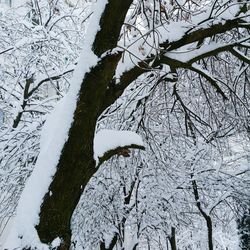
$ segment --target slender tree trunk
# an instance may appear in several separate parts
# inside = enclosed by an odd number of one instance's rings
[[[213,234],[212,221],[210,216],[205,217],[207,218],[204,217],[206,221],[207,225],[208,235],[208,242],[209,250],[213,250],[213,237],[212,239]]]
[[[195,180],[192,180],[192,185],[196,202],[196,205],[199,210],[201,214],[204,218],[206,221],[207,226],[208,240],[208,248],[209,250],[213,250],[213,230],[211,217],[202,209],[201,204],[199,200],[199,194],[197,184]],[[193,177],[192,174],[191,177]]]
[[[19,111],[13,122],[12,128],[17,128],[20,122],[22,117],[28,101],[29,95],[29,90],[30,86],[33,82],[33,77],[31,76],[30,78],[26,79],[26,81],[24,89],[23,98],[23,102],[21,106],[22,110],[23,111]]]
[[[177,250],[176,244],[176,240],[175,233],[176,229],[173,227],[171,227],[171,236],[169,237],[170,247],[171,245],[171,250]]]

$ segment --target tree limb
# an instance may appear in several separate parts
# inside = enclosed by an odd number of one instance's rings
[[[112,156],[117,155],[121,155],[125,157],[129,157],[130,150],[128,149],[138,149],[145,150],[145,147],[141,145],[134,144],[130,144],[122,147],[118,147],[114,149],[107,151],[103,156],[99,157],[99,161],[97,167],[98,167],[104,162],[110,159]]]

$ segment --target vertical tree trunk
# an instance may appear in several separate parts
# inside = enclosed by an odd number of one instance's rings
[[[211,217],[202,209],[201,204],[199,200],[200,200],[199,195],[197,184],[195,180],[192,180],[192,185],[196,202],[196,205],[199,210],[201,214],[204,218],[206,221],[207,226],[208,240],[208,248],[209,250],[213,250],[213,230]],[[191,178],[193,178],[193,175],[191,175]]]
[[[204,219],[206,219],[208,234],[208,244],[209,250],[213,250],[213,236],[212,238],[213,234],[212,221],[210,216],[206,216],[206,218]]]
[[[175,231],[176,231],[174,227],[171,227],[171,236],[169,237],[170,247],[171,245],[171,250],[177,250],[176,243]]]

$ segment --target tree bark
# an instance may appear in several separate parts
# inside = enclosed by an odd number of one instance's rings
[[[119,59],[119,54],[112,57],[108,57],[104,60],[87,74],[81,89],[79,98],[74,116],[74,121],[69,133],[69,138],[64,147],[57,167],[57,171],[42,204],[40,215],[40,222],[37,228],[38,233],[42,242],[50,242],[58,236],[63,239],[65,245],[62,249],[68,249],[69,247],[71,234],[70,229],[70,219],[84,189],[87,184],[96,171],[95,162],[93,158],[93,141],[95,130],[95,126],[99,113],[99,107],[107,86],[105,76],[113,74],[115,66]]]
[[[97,170],[93,156],[93,141],[96,122],[102,110],[104,110],[103,102],[108,84],[112,79],[117,65],[121,57],[121,53],[107,55],[101,59],[99,63],[86,74],[82,82],[76,109],[74,113],[74,120],[70,129],[68,139],[63,148],[57,167],[57,171],[42,204],[40,212],[40,221],[36,228],[41,241],[48,244],[58,237],[62,238],[62,243],[58,249],[65,250],[70,248],[71,231],[70,226],[71,217],[83,191],[90,179]],[[100,21],[100,29],[97,33],[93,46],[93,52],[100,57],[105,51],[110,50],[116,45],[125,16],[132,1],[128,0],[119,1],[115,0],[110,0],[106,6]]]

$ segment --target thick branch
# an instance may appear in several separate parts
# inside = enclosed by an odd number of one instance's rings
[[[121,28],[123,24],[128,10],[133,1],[134,0],[109,0],[104,12],[101,18],[100,23],[100,31],[97,33],[95,41],[93,45],[93,49],[94,53],[98,56],[100,56],[105,52],[111,49],[116,47],[117,43],[120,33]]]
[[[197,55],[192,58],[186,62],[189,64],[191,64],[205,58],[213,56],[218,54],[222,52],[228,51],[236,45],[234,44],[222,44],[224,45],[220,45],[216,47],[216,46],[213,48],[208,49],[208,51],[204,51],[204,52]],[[201,49],[203,49],[202,47]]]
[[[115,84],[113,79],[110,83],[106,95],[106,99],[103,105],[103,110],[113,103],[123,92],[127,86],[141,75],[153,69],[161,64],[167,64],[175,68],[188,68],[193,63],[199,60],[207,57],[216,55],[221,52],[230,50],[234,46],[238,46],[240,42],[215,48],[201,54],[191,59],[185,63],[165,56],[166,51],[175,50],[188,44],[197,42],[206,38],[216,36],[214,35],[222,34],[235,28],[241,27],[244,22],[239,18],[234,19],[225,21],[225,22],[213,25],[207,28],[202,28],[186,34],[180,39],[176,41],[170,43],[167,41],[164,43],[160,44],[160,47],[164,49],[159,53],[158,58],[153,57],[149,57],[144,60],[140,62],[136,66],[125,72],[121,75],[119,84]],[[200,73],[216,88],[217,92],[221,94],[225,100],[227,99],[225,95],[214,80],[208,77],[202,72]],[[246,24],[242,27],[246,28],[249,26]],[[153,62],[152,66],[148,66],[152,63]]]

